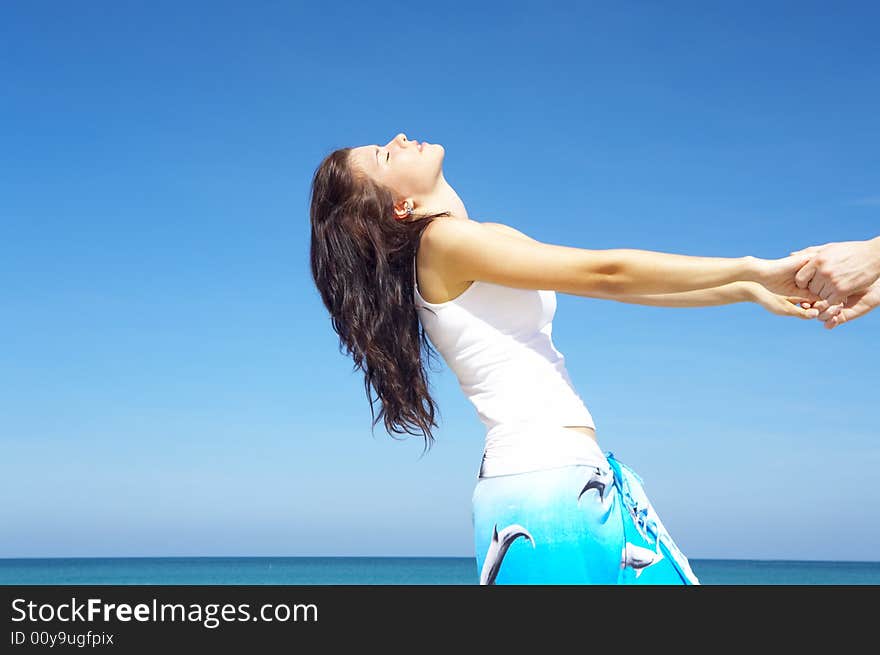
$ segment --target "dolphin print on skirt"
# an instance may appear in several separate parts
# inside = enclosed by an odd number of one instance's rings
[[[491,543],[482,568],[480,580],[481,585],[494,585],[504,557],[510,546],[518,537],[525,537],[531,542],[533,549],[535,545],[533,537],[524,527],[518,524],[513,524],[504,528],[499,532],[496,524],[494,528]]]

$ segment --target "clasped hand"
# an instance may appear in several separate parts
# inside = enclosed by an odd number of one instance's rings
[[[770,262],[760,280],[764,287],[786,301],[803,307],[806,311],[798,315],[804,318],[815,318],[823,322],[826,328],[830,329],[865,315],[880,305],[880,261],[877,256],[877,240],[830,243],[810,247],[794,252],[787,258]]]

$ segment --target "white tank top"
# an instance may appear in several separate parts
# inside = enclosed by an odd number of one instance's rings
[[[430,303],[418,291],[416,261],[414,257],[414,299],[420,320],[432,344],[455,374],[462,390],[473,405],[486,430],[480,477],[510,474],[574,464],[607,465],[607,460],[593,438],[562,426],[595,426],[592,416],[574,387],[565,366],[564,357],[552,342],[552,322],[556,309],[556,291],[513,288],[475,279],[461,295],[443,303]]]

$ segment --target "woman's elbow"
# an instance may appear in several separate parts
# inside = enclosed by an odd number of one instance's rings
[[[623,275],[615,274],[598,274],[593,277],[592,287],[596,293],[606,297],[615,297],[627,295],[630,291],[629,286]]]
[[[587,295],[594,293],[604,296],[626,295],[628,284],[624,268],[618,261],[605,261],[590,261],[581,276],[581,280],[586,288]]]

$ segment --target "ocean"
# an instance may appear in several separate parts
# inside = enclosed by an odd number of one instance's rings
[[[474,558],[448,557],[405,558],[396,557],[162,557],[158,558],[44,558],[0,559],[0,585],[121,585],[340,585],[468,585],[477,583],[478,575]],[[689,559],[692,568],[703,585],[880,585],[880,562]]]

